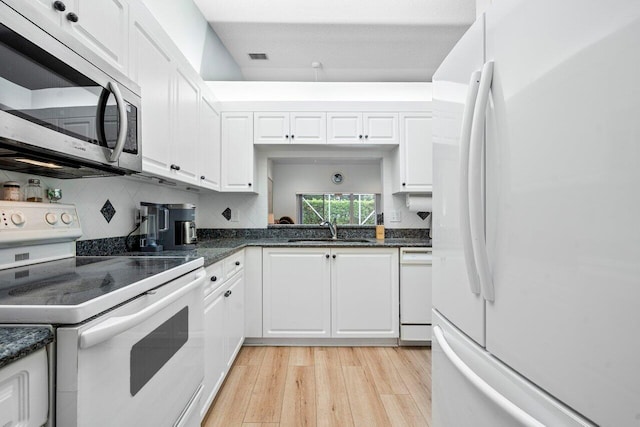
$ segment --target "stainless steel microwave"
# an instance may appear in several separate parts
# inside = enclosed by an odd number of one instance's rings
[[[0,1],[0,169],[61,178],[74,178],[90,176],[123,175],[141,171],[141,97],[116,79],[120,73],[101,64],[100,69],[60,41],[55,31],[63,31],[54,26],[43,30]]]

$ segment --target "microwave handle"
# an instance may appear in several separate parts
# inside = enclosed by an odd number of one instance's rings
[[[126,140],[128,128],[126,105],[116,82],[110,81],[107,86],[107,89],[114,95],[119,115],[119,131],[116,145],[111,154],[109,161],[112,163],[117,162],[123,150]]]
[[[79,337],[79,345],[81,349],[86,349],[106,341],[123,332],[145,321],[164,308],[168,306],[194,289],[203,284],[206,273],[202,270],[196,274],[195,280],[191,282],[157,302],[152,304],[138,312],[130,315],[110,318],[82,332]]]

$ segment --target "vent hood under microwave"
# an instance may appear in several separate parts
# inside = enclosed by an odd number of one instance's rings
[[[131,87],[139,92],[139,88],[114,68],[100,61],[100,69],[80,55],[91,57],[81,43],[75,42],[56,25],[47,25],[40,28],[0,1],[0,169],[65,179],[92,176],[122,175],[140,172],[142,163],[140,136],[141,98]]]

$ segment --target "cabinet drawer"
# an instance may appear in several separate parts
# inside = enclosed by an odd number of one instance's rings
[[[237,272],[244,268],[244,249],[228,257],[224,261],[224,270],[225,278],[230,278]]]
[[[428,324],[429,325],[401,325],[401,337],[400,337],[402,341],[432,341],[432,325]]]
[[[224,260],[209,266],[205,270],[207,279],[206,279],[204,287],[204,295],[206,296],[215,290],[224,283],[225,279],[224,272]]]

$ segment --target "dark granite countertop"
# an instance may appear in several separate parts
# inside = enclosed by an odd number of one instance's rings
[[[221,238],[199,241],[196,249],[185,251],[165,251],[156,253],[142,252],[130,252],[122,255],[157,256],[184,256],[196,258],[203,257],[205,267],[215,263],[246,247],[368,247],[372,248],[393,247],[431,247],[431,239],[405,238],[386,238],[383,242],[372,239],[339,240],[333,241],[308,239],[299,241],[290,241],[300,239],[276,238]]]
[[[7,365],[12,362],[28,355],[42,348],[53,341],[54,336],[52,328],[48,326],[1,325],[0,328],[0,368]]]

